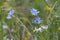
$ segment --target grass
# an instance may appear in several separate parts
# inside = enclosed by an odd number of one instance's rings
[[[60,6],[59,3],[60,5],[60,0],[46,0],[48,1],[44,0],[6,0],[4,1],[0,0],[0,40],[60,40],[59,36],[60,38]],[[39,24],[33,24],[32,21],[36,16],[32,15],[30,11],[31,8],[34,8],[38,10],[39,11],[41,12],[37,15],[41,18],[41,23]],[[15,13],[14,11],[14,14],[13,14],[11,19],[6,19],[6,18],[8,14],[11,9],[14,9]],[[41,28],[43,25],[45,27],[47,24],[48,28],[46,29]],[[39,28],[43,29],[42,30],[42,32],[41,32]],[[34,32],[35,29],[36,32]]]

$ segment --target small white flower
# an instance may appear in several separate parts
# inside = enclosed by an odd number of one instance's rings
[[[10,40],[8,37],[6,40]]]
[[[42,28],[39,28],[38,31],[41,32],[42,32]]]
[[[37,40],[37,37],[35,36],[34,40]]]
[[[35,32],[42,32],[42,28],[37,28],[39,29],[34,28],[36,29],[32,31]]]
[[[12,33],[14,32],[14,29],[10,29],[9,32]]]
[[[46,26],[41,26],[41,28],[46,29],[48,28],[47,24]]]
[[[7,19],[11,19],[12,17],[11,16],[7,16]]]
[[[11,29],[12,32],[14,32],[14,29]]]
[[[49,0],[44,0],[47,2]]]
[[[36,32],[36,30],[33,30],[33,32]]]
[[[4,28],[2,29],[8,29],[8,26],[6,25],[1,26]]]
[[[13,38],[10,39],[13,40]]]
[[[36,30],[33,30],[33,32],[38,32],[38,29],[34,29]]]

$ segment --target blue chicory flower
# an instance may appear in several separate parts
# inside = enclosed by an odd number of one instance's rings
[[[38,11],[34,8],[33,8],[29,11],[33,14],[31,15],[38,16],[36,15],[40,12]]]
[[[35,17],[32,23],[36,24],[40,24],[41,22],[41,21],[40,17]]]
[[[11,10],[10,11],[8,14],[10,16],[14,14],[14,10],[13,9]]]
[[[14,10],[13,9],[9,11],[11,12],[8,13],[7,19],[11,19],[11,17],[14,13]]]

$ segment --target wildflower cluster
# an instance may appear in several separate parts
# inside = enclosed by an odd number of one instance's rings
[[[46,26],[41,26],[41,27],[37,29],[35,28],[36,29],[32,31],[34,32],[43,32],[44,28],[46,31],[48,28],[47,24]]]
[[[59,9],[60,11],[59,7],[60,9],[59,0],[41,0],[43,1],[39,0],[33,0],[35,1],[31,0],[25,0],[27,1],[23,0],[19,1],[21,0],[3,0],[5,1],[0,1],[0,20],[1,18],[0,23],[0,40],[45,40],[43,39],[48,40],[59,40],[60,34],[60,14],[59,14],[60,12]],[[29,10],[30,12],[31,15],[28,14]],[[16,9],[16,14],[14,14],[15,12]],[[37,9],[38,7],[39,9],[40,10]],[[29,19],[30,17],[30,21]],[[31,8],[32,7],[34,8]]]
[[[38,15],[39,11],[38,11],[34,8],[33,7],[30,11],[32,15],[36,16],[33,21],[32,23],[36,24],[40,24],[41,22],[41,20],[39,16]]]

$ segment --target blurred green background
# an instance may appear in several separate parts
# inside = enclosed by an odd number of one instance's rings
[[[0,0],[0,40],[60,40],[60,0]],[[34,8],[40,11],[41,12],[37,15],[41,18],[41,23],[38,25],[33,24],[32,21],[32,20],[36,17],[32,15],[30,11],[31,8]],[[47,25],[48,27],[47,31],[45,28],[43,31],[44,32],[34,32],[32,31],[41,27],[41,26],[45,26],[43,25]],[[11,9],[15,9],[13,10],[15,11],[12,17],[12,19],[6,19],[6,18],[8,14]]]

